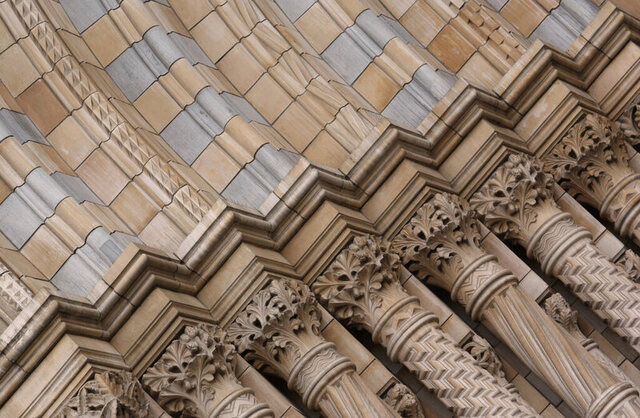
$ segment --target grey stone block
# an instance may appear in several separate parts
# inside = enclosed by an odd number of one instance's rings
[[[396,20],[387,17],[387,16],[382,15],[378,17],[378,18],[383,20],[386,24],[390,26],[396,34],[402,38],[405,42],[420,46],[422,46],[420,42],[408,32],[402,24]]]
[[[69,258],[52,278],[51,281],[58,289],[79,296],[85,296],[89,294],[99,280],[101,280],[101,274],[89,265],[83,255],[76,253]]]
[[[581,31],[579,22],[563,9],[557,7],[545,18],[529,37],[530,40],[539,39],[563,51],[567,50],[579,35]]]
[[[0,230],[16,248],[21,248],[24,244],[33,234],[42,223],[42,219],[30,208],[28,204],[24,201],[14,192],[7,197],[0,205]]]
[[[599,11],[599,8],[590,0],[562,0],[561,7],[569,13],[576,21],[580,22],[581,26],[580,31],[584,30],[589,23],[595,18]]]
[[[487,0],[487,1],[495,10],[500,11],[504,6],[507,2],[509,0]]]
[[[229,93],[223,92],[221,95],[234,109],[248,121],[254,121],[267,125],[269,124],[256,109],[243,97],[239,97],[235,95]]]
[[[122,91],[129,101],[134,102],[157,78],[139,54],[137,50],[149,49],[148,46],[135,48],[131,47],[126,50],[110,64],[106,67],[106,71]],[[142,40],[135,45],[142,44]]]
[[[425,64],[414,73],[412,81],[405,86],[408,92],[412,93],[417,101],[423,104],[427,109],[431,110],[437,103],[451,88],[457,80],[455,76],[444,71],[440,70],[436,70]]]
[[[44,137],[33,123],[30,118],[26,115],[6,109],[2,109],[0,112],[0,142],[9,136],[13,136],[22,144],[31,141],[37,142],[42,144],[49,145],[48,141]]]
[[[201,127],[186,111],[182,111],[174,119],[161,133],[162,137],[187,164],[192,164],[195,160],[212,140],[213,137],[207,134]]]
[[[19,194],[23,200],[29,203],[35,212],[43,219],[53,215],[58,204],[64,199],[68,197],[67,193],[56,181],[45,172],[42,168],[38,167],[31,172],[26,178],[25,184],[17,188],[15,192]]]
[[[348,33],[342,33],[322,54],[323,59],[327,61],[336,72],[349,84],[353,83],[369,64],[372,60]]]
[[[173,40],[168,36],[163,28],[159,26],[154,26],[144,34],[143,41],[132,45],[137,48],[139,53],[156,76],[159,76],[166,73],[168,69],[174,62],[183,57],[183,54]]]
[[[277,150],[270,144],[265,144],[256,152],[255,159],[245,167],[251,170],[258,177],[264,179],[269,186],[272,192],[275,188],[290,171],[301,157],[301,156],[283,149]]]
[[[233,109],[229,103],[211,87],[206,87],[199,92],[194,103],[186,107],[186,111],[190,113],[191,115],[209,135],[214,136],[218,135],[223,131],[226,124],[230,119],[238,114],[237,110]]]
[[[174,32],[173,32],[168,35],[191,64],[201,63],[215,68],[215,66],[204,52],[194,40]]]
[[[291,21],[294,22],[316,2],[316,0],[276,0],[276,2]]]
[[[369,9],[367,9],[358,16],[356,23],[361,30],[371,39],[372,39],[379,48],[383,48],[389,41],[397,36],[391,26],[387,25],[386,21],[382,19]]]
[[[416,99],[417,98],[404,88],[400,90],[382,112],[383,115],[392,121],[398,122],[411,128],[417,128],[429,113],[430,109]]]
[[[60,0],[60,3],[73,24],[80,34],[104,15],[111,9],[118,7],[118,3],[114,1],[111,2],[98,0]]]
[[[98,204],[104,204],[79,177],[68,175],[64,173],[57,172],[52,174],[52,176],[59,185],[71,196],[80,203],[85,201],[89,201]]]
[[[246,169],[242,169],[234,178],[224,190],[222,196],[231,202],[247,207],[256,209],[260,207],[270,193],[268,187],[256,176]]]

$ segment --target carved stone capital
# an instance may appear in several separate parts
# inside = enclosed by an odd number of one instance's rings
[[[235,376],[235,367],[236,349],[219,326],[199,324],[195,326],[187,326],[182,334],[169,345],[161,357],[143,376],[142,381],[156,398],[159,404],[170,413],[196,417],[225,416],[232,412],[237,416],[262,416],[262,414],[252,415],[258,411],[267,412],[267,405],[258,404],[252,392],[248,389],[242,387]]]
[[[60,418],[101,417],[146,418],[149,412],[147,399],[141,385],[131,373],[124,371],[110,371],[97,374],[92,379],[83,384],[77,394],[66,402],[57,416]]]
[[[515,240],[526,247],[538,226],[550,217],[559,212],[552,195],[553,178],[544,172],[542,161],[532,156],[521,154],[512,154],[489,178],[481,188],[470,198],[470,204],[484,219],[485,225],[490,228],[497,234],[509,239]]]
[[[545,159],[545,167],[555,178],[557,182],[578,200],[599,210],[602,216],[617,224],[620,216],[625,216],[629,205],[634,206],[640,192],[637,185],[640,175],[636,174],[629,165],[629,157],[622,132],[616,125],[603,116],[589,113],[571,128],[561,142],[556,145]]]
[[[290,388],[297,391],[309,407],[316,408],[324,390],[332,379],[347,371],[356,369],[352,362],[337,352],[333,344],[324,340],[319,334],[320,314],[316,300],[308,287],[297,280],[278,279],[272,281],[266,288],[258,292],[250,303],[227,330],[238,348],[256,367],[278,375],[287,381]]]
[[[324,274],[317,279],[312,288],[318,297],[337,318],[346,322],[350,325],[373,333],[389,309],[409,297],[399,281],[398,272],[401,265],[399,257],[390,251],[390,242],[376,236],[369,235],[356,237],[350,245],[339,254]]]
[[[383,399],[394,410],[403,418],[424,418],[425,416],[422,406],[414,393],[406,386],[400,383],[395,383],[387,392]]]

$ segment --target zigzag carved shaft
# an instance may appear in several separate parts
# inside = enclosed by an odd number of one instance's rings
[[[444,332],[432,325],[426,324],[415,330],[409,330],[406,340],[403,339],[396,359],[408,368],[422,383],[426,387],[434,392],[458,416],[525,417],[538,416],[522,399],[511,393],[503,386],[487,371],[479,366],[469,354],[459,348]],[[392,322],[396,331],[403,322],[413,323],[416,316],[400,312]]]
[[[482,314],[483,323],[514,351],[517,356],[539,376],[543,378],[568,404],[572,409],[581,415],[585,415],[591,406],[613,385],[622,381],[616,378],[593,358],[588,353],[577,341],[565,332],[530,298],[515,286],[511,286],[496,296]]]
[[[582,230],[570,220],[563,220],[552,227],[543,235],[534,252],[535,257],[544,264],[545,260],[557,258],[546,270],[551,272],[564,283],[621,337],[640,352],[640,289],[629,279],[594,246],[589,237],[583,236],[575,241],[568,247],[559,252],[557,247],[558,243],[566,242],[570,237],[580,234]]]
[[[252,391],[245,388],[243,388],[238,391],[230,395],[222,401],[222,407],[217,407],[214,416],[221,418],[261,418],[274,417],[274,413],[264,404],[259,403]]]

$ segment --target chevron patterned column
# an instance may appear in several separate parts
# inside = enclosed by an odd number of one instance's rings
[[[161,357],[143,376],[142,381],[164,409],[173,415],[207,418],[211,417],[244,418],[274,417],[273,413],[266,404],[258,402],[252,390],[241,386],[235,375],[235,363],[236,351],[234,345],[228,341],[223,330],[217,326],[200,324],[196,326],[187,326],[179,338],[171,343]]]
[[[443,332],[438,328],[436,316],[422,308],[416,298],[408,295],[400,283],[398,270],[401,265],[399,257],[391,252],[389,243],[377,237],[363,236],[355,238],[353,243],[340,254],[326,272],[313,284],[313,290],[335,316],[351,325],[369,331],[375,343],[385,346],[391,360],[403,363],[428,389],[433,391],[457,416],[534,416],[535,412],[518,396],[513,394],[485,369],[481,368],[469,354],[460,348]]]
[[[354,363],[337,352],[334,344],[323,339],[319,332],[320,314],[316,300],[307,286],[297,280],[278,279],[272,281],[269,286],[256,294],[251,302],[229,327],[229,335],[234,338],[237,347],[257,367],[280,376],[287,381],[289,388],[296,391],[310,409],[319,410],[328,418],[349,417],[398,417],[394,410],[367,388],[363,380],[355,371]]]
[[[562,211],[553,200],[551,191],[553,179],[544,173],[542,163],[534,157],[514,153],[492,175],[471,199],[471,204],[484,219],[486,225],[499,235],[517,242],[526,248],[527,256],[539,262],[545,274],[558,278],[566,285],[618,334],[640,352],[640,289],[596,248],[588,231],[576,225],[569,214]]]
[[[620,394],[627,394],[627,401],[638,398],[637,392],[629,391],[630,385],[624,380],[620,380],[603,367],[576,341],[568,335],[540,308],[536,302],[517,287],[517,279],[513,274],[497,263],[497,258],[483,250],[480,245],[481,235],[479,225],[474,212],[465,201],[453,195],[437,194],[421,208],[393,242],[394,249],[402,255],[403,261],[422,278],[450,292],[452,298],[464,306],[473,320],[481,321],[508,346],[532,370],[543,379],[580,415],[588,415],[594,406],[601,404],[613,387]],[[612,402],[620,402],[620,398],[611,398]]]
[[[547,170],[553,174],[557,182],[579,201],[599,210],[601,216],[611,222],[621,236],[632,239],[636,244],[640,244],[640,174],[635,172],[629,164],[629,156],[622,130],[606,118],[596,114],[587,114],[584,118],[577,122],[545,158],[544,163]]]

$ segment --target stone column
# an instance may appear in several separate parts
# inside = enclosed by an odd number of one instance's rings
[[[640,406],[639,394],[624,381],[619,380],[592,358],[585,349],[558,326],[535,301],[517,287],[517,278],[498,263],[496,256],[488,254],[480,245],[481,235],[478,221],[466,202],[453,195],[437,194],[421,208],[395,239],[393,243],[394,249],[402,255],[403,262],[421,278],[450,292],[452,299],[463,305],[473,320],[480,321],[504,342],[529,368],[546,381],[569,406],[582,416],[593,416],[593,411],[601,407],[612,412],[618,403],[632,402]],[[617,395],[611,396],[612,390]]]
[[[560,325],[594,357],[596,361],[608,370],[621,381],[625,381],[636,386],[613,362],[610,358],[605,355],[594,340],[585,336],[577,325],[577,312],[571,309],[568,303],[559,293],[556,293],[545,300],[545,312],[555,321]]]
[[[562,211],[553,200],[552,191],[553,179],[544,173],[541,162],[534,157],[514,153],[492,175],[471,199],[471,204],[484,219],[486,225],[502,237],[515,241],[526,248],[527,256],[540,262],[544,274],[558,278],[568,287],[617,333],[640,352],[640,289],[596,248],[588,231],[576,225],[569,214]]]
[[[145,393],[137,379],[131,373],[123,371],[109,371],[96,374],[92,379],[83,384],[76,395],[65,402],[60,411],[55,417],[60,418],[103,417],[142,418],[150,417],[149,404]]]
[[[200,324],[196,326],[187,326],[179,338],[171,343],[158,361],[143,375],[142,380],[161,406],[172,415],[206,418],[212,417],[243,418],[274,417],[273,413],[266,404],[258,402],[252,390],[242,386],[235,376],[235,365],[236,351],[234,345],[228,341],[223,330],[218,326]]]
[[[544,159],[545,169],[552,173],[558,183],[579,201],[599,210],[601,217],[611,222],[616,230],[622,237],[631,239],[640,246],[640,174],[635,172],[629,164],[629,156],[622,130],[606,118],[596,114],[588,114],[574,125],[560,143],[558,143]]]
[[[403,364],[429,389],[459,416],[536,416],[535,412],[518,396],[511,393],[486,370],[480,367],[470,355],[459,347],[443,332],[437,327],[437,317],[420,306],[417,298],[408,295],[399,281],[400,258],[390,251],[390,244],[378,237],[363,236],[355,238],[353,243],[341,252],[325,273],[313,284],[313,290],[335,316],[351,325],[371,333],[373,341],[384,346],[391,360]]]
[[[310,409],[319,410],[328,418],[349,417],[399,417],[390,407],[366,387],[365,383],[355,371],[355,366],[352,361],[338,353],[334,344],[323,339],[319,333],[320,313],[315,299],[307,286],[296,280],[278,279],[272,281],[267,287],[256,294],[251,302],[229,327],[228,331],[239,350],[258,368],[279,376],[287,381],[288,387],[301,395],[303,401]]]

